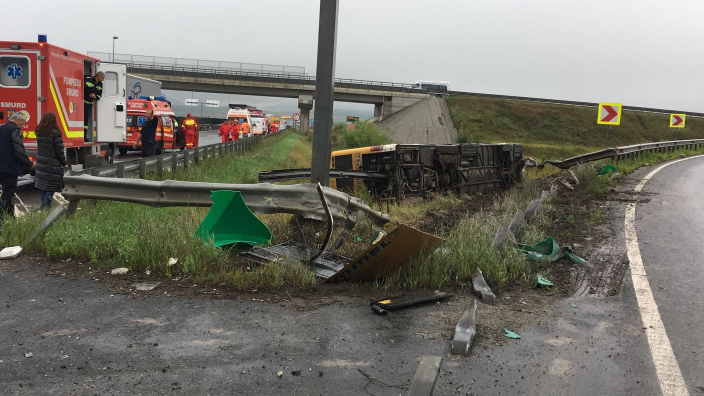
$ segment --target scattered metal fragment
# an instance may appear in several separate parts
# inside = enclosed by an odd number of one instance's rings
[[[540,274],[536,274],[533,281],[533,288],[549,288],[553,286],[553,283],[546,278],[544,277]]]
[[[560,182],[566,187],[570,190],[574,190],[574,187],[567,182],[566,180],[562,179],[560,179]]]
[[[501,250],[503,249],[503,245],[505,240],[508,235],[509,231],[508,227],[504,226],[499,226],[499,227],[496,232],[495,236],[492,242],[491,246],[497,250]]]
[[[331,254],[339,248],[344,240],[344,233],[341,233],[337,238],[333,244],[330,248],[327,253]]]
[[[579,181],[577,177],[573,171],[568,169],[568,172],[575,182],[575,184],[579,184]]]
[[[495,303],[496,297],[493,293],[490,288],[485,281],[481,270],[478,265],[472,275],[472,281],[474,292],[483,302],[491,304]]]
[[[407,295],[391,297],[371,302],[370,303],[373,312],[382,314],[386,313],[381,311],[393,311],[413,306],[446,299],[453,295],[449,293],[439,292],[435,292],[435,293],[428,295],[411,294]],[[376,306],[379,309],[375,309]]]
[[[134,283],[133,286],[136,290],[141,291],[148,291],[152,290],[158,286],[159,286],[161,282],[151,282],[147,281],[149,282],[142,282]]]
[[[259,263],[269,262],[273,261],[287,263],[306,263],[311,265],[317,276],[330,282],[335,281],[363,281],[374,280],[385,275],[399,267],[406,264],[426,250],[431,251],[437,248],[444,240],[406,225],[401,224],[396,228],[354,259],[351,259],[325,252],[313,260],[315,254],[310,247],[299,243],[290,243],[255,249],[242,253],[240,256]]]
[[[438,356],[424,356],[421,359],[416,372],[411,382],[408,394],[408,396],[431,396],[434,390],[441,364],[442,359]]]
[[[514,339],[519,339],[522,337],[516,333],[511,331],[504,328],[504,335],[509,338]]]
[[[120,268],[116,268],[111,271],[111,275],[124,275],[128,273],[130,269],[123,267]]]
[[[519,209],[514,216],[508,228],[509,228],[510,232],[511,232],[515,234],[516,232],[519,228],[525,217],[525,211]]]
[[[33,357],[33,353],[31,352],[27,352],[29,353],[24,353],[24,356],[27,358],[31,358]]]
[[[611,179],[613,180],[619,177],[620,177],[620,173],[616,172],[612,174]]]
[[[476,334],[476,313],[478,305],[477,300],[474,300],[471,307],[466,309],[461,316],[455,328],[455,334],[453,339],[451,342],[451,354],[456,355],[469,356],[471,346]]]
[[[36,237],[45,232],[60,218],[67,213],[67,209],[64,207],[59,205],[40,223],[39,227],[32,232],[23,242],[20,246],[14,246],[5,248],[0,251],[0,259],[12,259],[18,257],[22,252],[23,248],[30,244]]]

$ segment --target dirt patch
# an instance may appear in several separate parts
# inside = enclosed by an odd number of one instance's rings
[[[622,288],[625,272],[628,267],[628,261],[624,246],[621,245],[613,230],[612,221],[622,215],[622,203],[640,199],[620,193],[613,189],[603,195],[594,197],[587,194],[583,185],[578,184],[573,191],[563,187],[552,199],[552,203],[557,208],[558,217],[544,233],[553,237],[562,245],[568,244],[573,246],[575,254],[588,260],[591,267],[573,264],[563,258],[550,267],[553,282],[562,286],[563,296],[592,297],[606,297],[619,294]]]

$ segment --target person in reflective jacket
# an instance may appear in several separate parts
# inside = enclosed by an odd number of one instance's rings
[[[103,72],[99,72],[94,76],[85,76],[84,83],[84,141],[88,142],[92,140],[92,131],[89,130],[89,121],[93,118],[95,102],[101,99],[102,95],[103,86],[102,82],[104,81],[105,75]]]

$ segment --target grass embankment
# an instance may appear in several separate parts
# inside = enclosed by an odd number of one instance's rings
[[[56,258],[72,257],[112,266],[126,266],[139,273],[149,271],[154,275],[185,275],[197,282],[226,283],[242,289],[288,285],[305,286],[315,283],[313,273],[305,266],[281,264],[253,265],[224,250],[215,248],[192,236],[207,212],[206,208],[172,208],[156,209],[134,204],[101,202],[94,205],[84,202],[81,209],[73,218],[60,220],[43,238],[38,239],[28,248]],[[545,231],[560,215],[549,200],[530,222],[522,225],[516,236],[510,236],[501,252],[491,249],[491,242],[498,227],[509,223],[516,210],[523,208],[546,187],[546,181],[535,180],[522,183],[492,200],[466,196],[442,195],[415,204],[387,205],[392,221],[385,227],[388,232],[399,222],[422,227],[424,218],[432,217],[435,228],[421,227],[447,239],[441,249],[376,282],[375,287],[387,289],[410,288],[438,288],[452,284],[461,286],[471,284],[471,272],[479,265],[491,287],[498,288],[512,282],[528,282],[536,271],[546,273],[550,270],[545,264],[531,262],[513,248],[516,242],[533,244],[546,237]],[[306,139],[295,133],[286,133],[265,140],[254,151],[243,156],[226,156],[207,159],[187,170],[165,175],[169,179],[210,182],[241,183],[255,182],[257,170],[310,166],[311,148]],[[578,188],[595,197],[605,193],[616,182],[610,174],[600,177],[596,175],[602,164],[587,164],[575,169],[580,180]],[[27,216],[6,222],[0,241],[4,245],[17,245],[38,225],[45,213],[30,212]],[[353,258],[366,248],[373,231],[369,220],[362,220],[346,238],[346,242],[337,253]],[[259,216],[272,230],[277,242],[293,238],[297,232],[289,214]],[[681,152],[645,154],[637,159],[615,163],[619,173],[626,175],[646,163],[652,164],[677,157]],[[303,222],[309,243],[321,243],[325,225]],[[170,257],[178,258],[180,263],[170,268],[167,264]],[[382,208],[363,195],[374,208],[386,210],[386,204]],[[451,212],[450,221],[436,215]],[[365,242],[355,242],[355,235],[360,235]]]
[[[524,102],[501,99],[452,97],[447,99],[453,122],[458,131],[458,139],[462,142],[514,142],[523,143],[524,155],[540,160],[549,159],[561,159],[601,149],[607,146],[618,146],[675,139],[675,129],[669,127],[669,115],[624,111],[620,126],[597,125],[596,120],[598,111],[594,108]],[[704,119],[687,118],[685,128],[678,130],[678,139],[704,138]]]
[[[27,248],[57,258],[71,257],[114,266],[128,266],[134,271],[149,271],[155,275],[187,274],[198,280],[216,280],[228,282],[243,288],[260,285],[277,286],[285,283],[308,284],[315,282],[311,272],[301,267],[276,264],[260,266],[248,271],[245,266],[234,266],[231,255],[192,236],[207,212],[208,208],[190,208],[182,207],[157,209],[135,204],[111,202],[99,202],[94,205],[84,201],[76,215],[69,219],[63,219],[55,224],[43,238],[38,238]],[[263,141],[250,153],[240,156],[211,157],[192,167],[164,176],[171,179],[210,182],[237,183],[249,183],[256,182],[257,171],[264,169],[297,167],[305,167],[310,161],[310,147],[302,142],[300,135],[293,133],[283,133]],[[31,212],[25,216],[5,223],[0,242],[6,246],[19,244],[38,224],[46,213]],[[173,267],[166,266],[170,257],[179,258],[179,264]]]

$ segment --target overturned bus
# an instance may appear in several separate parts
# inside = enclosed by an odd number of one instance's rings
[[[363,187],[375,196],[399,200],[412,196],[425,196],[429,193],[448,191],[467,194],[488,193],[507,188],[520,181],[523,165],[522,144],[472,144],[435,145],[431,144],[392,144],[335,151],[331,155],[331,186],[342,191],[352,191]],[[292,169],[264,172],[260,172],[259,180],[269,182],[299,179],[310,177],[310,170]]]

